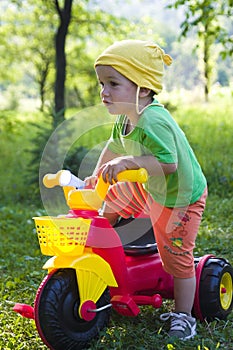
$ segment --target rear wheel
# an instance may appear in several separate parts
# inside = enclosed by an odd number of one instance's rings
[[[207,319],[207,321],[211,321],[217,318],[222,320],[226,319],[228,315],[231,311],[233,307],[233,268],[227,260],[220,258],[210,257],[205,263],[202,269],[200,277],[199,286],[199,310],[201,319]]]
[[[95,317],[90,321],[86,321],[80,318],[78,311],[80,305],[80,301],[75,270],[71,269],[59,269],[52,274],[47,276],[38,290],[35,302],[35,320],[38,331],[42,340],[50,349],[57,350],[65,350],[63,349],[75,350],[84,349],[92,339],[96,337],[103,328],[108,324],[110,313],[110,309],[105,309],[96,313]],[[110,296],[107,288],[96,304],[97,309],[110,303]]]

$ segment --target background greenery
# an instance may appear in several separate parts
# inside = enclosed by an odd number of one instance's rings
[[[233,146],[232,83],[233,79],[232,60],[229,56],[232,52],[232,23],[229,19],[232,12],[232,0],[223,1],[217,0],[183,0],[160,2],[153,2],[145,0],[123,1],[73,0],[73,11],[65,49],[67,60],[65,90],[65,120],[69,121],[75,115],[86,113],[83,125],[83,116],[74,127],[79,131],[93,119],[102,126],[83,133],[69,149],[63,164],[77,174],[83,157],[94,147],[105,142],[109,135],[111,119],[97,109],[84,109],[99,102],[99,94],[93,66],[96,55],[112,42],[127,37],[157,41],[174,59],[173,65],[166,70],[165,90],[159,99],[172,113],[185,132],[202,166],[209,184],[209,198],[197,241],[195,253],[198,256],[210,253],[225,257],[233,264],[232,242],[233,216],[233,170],[232,150]],[[36,291],[45,274],[41,267],[46,259],[40,253],[32,217],[46,214],[40,199],[38,180],[38,170],[45,145],[54,129],[56,114],[54,110],[54,87],[56,71],[54,39],[59,23],[59,14],[56,10],[55,3],[61,7],[68,1],[1,0],[0,5],[0,46],[1,60],[0,83],[0,148],[1,152],[0,175],[0,349],[31,350],[45,349],[38,335],[33,322],[23,318],[11,311],[15,302],[33,304]],[[156,310],[144,306],[137,318],[126,318],[113,313],[108,329],[102,333],[100,339],[91,344],[90,349],[190,350],[233,349],[232,332],[233,314],[226,321],[198,324],[198,335],[194,340],[182,343],[169,344],[166,339],[164,326],[159,320],[159,314],[172,307],[172,302],[165,301],[162,309]],[[82,176],[88,175],[98,154],[97,148],[83,171]],[[208,55],[204,56],[204,46],[208,45]],[[208,103],[204,93],[208,84]],[[50,164],[52,168],[57,160],[53,157]],[[186,36],[179,41],[179,35],[183,32]],[[164,8],[173,3],[175,9]],[[208,26],[208,35],[202,30]],[[103,119],[109,121],[103,126]]]

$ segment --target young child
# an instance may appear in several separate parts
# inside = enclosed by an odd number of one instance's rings
[[[175,311],[161,315],[161,319],[165,321],[171,318],[171,324],[169,336],[174,336],[184,340],[191,338],[196,334],[196,320],[191,315],[196,285],[193,252],[196,237],[205,205],[207,190],[206,180],[195,156],[183,132],[165,108],[154,98],[162,89],[163,85],[164,63],[169,66],[172,62],[172,58],[168,55],[157,45],[147,41],[131,40],[123,40],[108,47],[97,59],[95,63],[95,69],[101,88],[101,98],[109,113],[118,116],[114,125],[110,139],[102,152],[93,175],[85,180],[87,184],[93,184],[97,175],[102,173],[104,179],[112,184],[107,197],[103,214],[107,217],[112,224],[116,223],[119,214],[124,217],[132,215],[137,208],[149,212],[156,240],[164,269],[174,277],[174,289]],[[118,173],[125,170],[143,168],[147,169],[149,176],[148,182],[144,187],[139,185],[126,183],[115,183]],[[129,191],[136,191],[138,200],[130,199]],[[122,204],[125,199],[125,205],[123,209]]]

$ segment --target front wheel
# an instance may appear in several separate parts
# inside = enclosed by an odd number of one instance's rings
[[[222,258],[210,257],[204,264],[201,271],[200,275],[198,296],[199,312],[198,318],[202,320],[206,319],[207,321],[211,321],[215,319],[225,320],[231,311],[233,307],[233,268],[228,261]]]
[[[51,350],[65,350],[63,349],[76,350],[85,349],[89,342],[99,334],[100,330],[108,325],[110,314],[110,309],[105,309],[96,313],[95,317],[90,321],[86,321],[80,318],[78,311],[80,305],[80,301],[75,270],[71,269],[60,269],[45,278],[38,290],[35,301],[35,320],[37,329],[42,340]],[[110,303],[110,295],[107,288],[96,304],[97,309]]]

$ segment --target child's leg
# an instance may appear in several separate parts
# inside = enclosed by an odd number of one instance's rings
[[[194,277],[183,279],[174,277],[174,290],[175,308],[175,312],[179,312],[191,314],[192,308],[193,306],[196,287],[196,280],[195,275]]]
[[[205,205],[206,197],[207,193],[204,193],[200,200],[186,208],[167,208],[162,206],[155,202],[152,204],[151,211],[151,219],[156,238],[156,240],[164,268],[167,272],[174,276],[174,287],[175,311],[189,313],[191,313],[194,299],[196,285],[195,276],[195,270],[193,252],[196,236],[198,231]]]
[[[111,207],[109,207],[105,202],[102,210],[102,213],[101,214],[108,219],[109,223],[113,226],[117,223],[119,216],[119,214],[113,211],[112,211]]]
[[[144,212],[149,214],[150,205],[153,201],[151,197],[143,188],[141,184],[133,183],[122,182],[118,182],[118,183],[110,187],[104,203],[102,211],[102,215],[107,218],[112,226],[116,223],[119,217],[128,218],[137,214]]]
[[[160,317],[163,321],[170,320],[170,329],[168,333],[169,337],[175,337],[184,340],[191,339],[196,333],[196,320],[192,317],[191,313],[194,301],[196,286],[195,268],[194,263],[193,250],[195,246],[195,240],[204,210],[207,193],[207,190],[200,199],[195,203],[185,208],[162,208],[157,203],[153,203],[151,214],[152,221],[157,243],[164,269],[174,277],[174,292],[175,308],[174,312],[162,314]],[[155,214],[160,211],[160,216]]]

